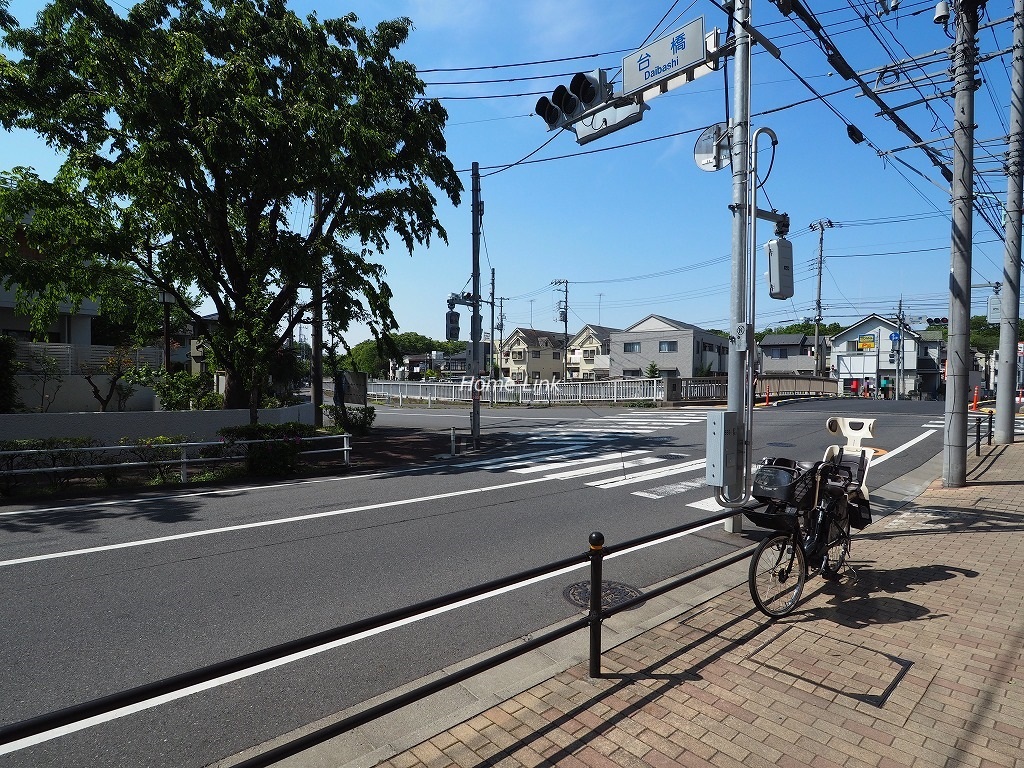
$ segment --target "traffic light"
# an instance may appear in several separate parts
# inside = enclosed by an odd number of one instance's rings
[[[768,242],[765,247],[768,259],[768,267],[769,295],[774,299],[787,299],[793,296],[794,292],[793,263],[793,252],[792,243],[781,237]]]
[[[597,69],[588,73],[578,73],[573,76],[568,87],[561,85],[557,86],[550,97],[542,97],[537,101],[535,112],[545,120],[549,130],[565,127],[573,122],[580,114],[609,100],[613,92],[607,81],[607,76],[605,70]]]
[[[550,97],[541,97],[536,104],[536,113],[542,117],[548,126],[548,131],[563,127],[583,111],[581,103],[578,97],[571,93],[565,85],[558,85]]]
[[[929,326],[935,325],[940,326],[948,325],[948,317],[929,317],[925,319]]]
[[[891,364],[895,364],[896,362],[896,353],[894,352],[890,352],[889,355],[889,363]]]
[[[603,103],[611,97],[611,90],[607,83],[606,72],[601,69],[596,69],[591,72],[575,74],[570,82],[569,89],[570,93],[578,99],[583,111]]]
[[[446,340],[451,341],[455,341],[459,339],[460,333],[459,321],[460,317],[459,313],[453,310],[449,310],[446,314]]]

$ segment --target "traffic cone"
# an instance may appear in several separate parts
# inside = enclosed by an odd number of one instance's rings
[[[770,387],[766,385],[765,396],[765,405],[766,407],[770,405]]]
[[[974,389],[974,394],[973,401],[971,406],[971,410],[977,410],[978,408],[979,401],[980,385],[976,385]]]

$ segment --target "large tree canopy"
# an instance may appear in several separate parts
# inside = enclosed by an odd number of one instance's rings
[[[95,295],[100,281],[139,279],[156,288],[175,292],[182,308],[202,328],[194,294],[213,301],[218,322],[210,328],[214,353],[229,375],[226,407],[255,407],[256,390],[266,377],[268,361],[309,307],[299,290],[323,280],[326,315],[343,327],[355,319],[368,323],[377,335],[396,327],[383,268],[372,260],[395,236],[407,250],[446,235],[435,213],[437,189],[457,204],[462,187],[445,152],[445,111],[436,101],[422,98],[424,86],[412,65],[393,56],[411,30],[408,18],[382,23],[370,32],[359,27],[353,14],[330,20],[300,19],[280,0],[144,0],[122,16],[101,0],[54,0],[40,12],[33,27],[9,29],[3,43],[22,57],[0,60],[0,124],[35,131],[66,158],[52,183],[25,169],[14,169],[0,198],[1,243],[14,244],[14,228],[21,226],[24,243],[47,257],[43,261],[25,259],[25,249],[0,245],[0,273],[29,291],[56,290],[62,297]],[[321,200],[306,224],[300,215],[318,194]]]

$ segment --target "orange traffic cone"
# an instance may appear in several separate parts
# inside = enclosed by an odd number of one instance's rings
[[[766,386],[765,395],[765,405],[766,407],[770,405],[770,387]]]
[[[974,394],[973,401],[971,406],[971,410],[977,410],[978,408],[979,400],[980,386],[976,385],[974,390]]]

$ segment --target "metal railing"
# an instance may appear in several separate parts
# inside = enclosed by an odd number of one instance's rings
[[[568,381],[529,383],[516,383],[509,380],[484,380],[477,384],[481,400],[497,404],[513,404],[517,405],[604,402],[621,403],[639,401],[659,402],[665,399],[665,379],[624,379],[599,381]],[[468,380],[463,382],[372,381],[368,383],[368,397],[403,404],[406,400],[427,402],[472,402],[475,387]]]
[[[31,373],[37,369],[36,355],[52,359],[61,374],[81,374],[89,370],[102,370],[108,358],[120,348],[114,346],[28,342],[20,342],[16,348],[17,361],[23,366],[26,373]],[[158,368],[163,362],[163,350],[158,347],[131,348],[129,355],[136,366],[146,363]]]
[[[170,443],[142,443],[126,445],[31,449],[0,452],[0,479],[23,475],[36,475],[56,473],[72,473],[84,471],[106,472],[124,469],[155,469],[175,465],[180,467],[180,481],[186,482],[189,466],[223,462],[246,461],[250,445],[278,443],[279,439]],[[294,441],[299,445],[326,440],[342,440],[342,447],[299,451],[300,456],[343,452],[345,466],[350,465],[351,443],[349,434],[300,438]],[[204,449],[222,450],[224,455],[201,455]],[[141,459],[137,461],[123,460],[132,457]]]
[[[236,764],[236,768],[263,768],[310,748],[577,631],[589,628],[589,675],[600,678],[601,623],[609,617],[750,557],[752,545],[647,591],[638,596],[605,608],[602,604],[602,571],[604,558],[705,527],[733,516],[736,510],[731,510],[605,548],[601,532],[591,533],[587,552],[359,621],[337,627],[89,701],[0,728],[0,753],[19,749],[18,742],[35,743],[88,727],[87,719],[107,715],[158,697],[183,698],[198,689],[212,687],[221,679],[234,679],[258,666],[278,662],[328,644],[338,644],[359,635],[406,624],[414,616],[456,607],[460,603],[581,565],[590,564],[590,590],[588,614],[542,634],[530,636],[517,645],[481,661],[443,675],[402,694]]]

